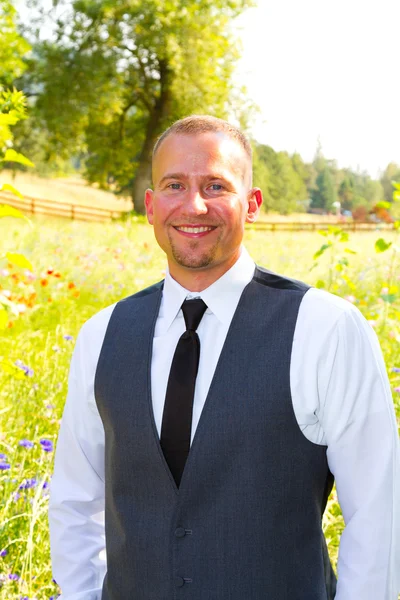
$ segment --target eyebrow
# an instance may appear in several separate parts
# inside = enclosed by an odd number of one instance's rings
[[[168,173],[160,180],[158,185],[161,185],[166,181],[170,179],[186,179],[188,178],[188,174],[182,173]],[[205,174],[198,176],[202,179],[215,179],[215,180],[219,179],[225,181],[230,181],[224,175],[220,174]]]

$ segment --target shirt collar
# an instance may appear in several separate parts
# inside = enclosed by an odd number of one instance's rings
[[[200,297],[206,303],[208,308],[207,312],[211,311],[224,324],[229,325],[236,309],[241,295],[245,287],[252,279],[254,274],[255,264],[244,247],[242,247],[241,255],[234,265],[222,276],[210,286],[201,292],[191,292],[183,287],[176,281],[171,276],[167,268],[163,291],[162,310],[164,321],[165,331],[168,329],[176,317],[180,309],[182,304],[186,298]]]

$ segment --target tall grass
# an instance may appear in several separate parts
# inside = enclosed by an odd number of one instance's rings
[[[19,317],[11,316],[10,326],[1,332],[0,357],[0,600],[13,600],[24,598],[43,600],[57,597],[58,587],[52,580],[47,522],[48,487],[52,470],[53,451],[65,399],[69,363],[75,339],[81,325],[98,310],[162,278],[166,260],[155,243],[151,228],[140,219],[118,224],[86,224],[47,219],[35,219],[33,228],[3,218],[0,224],[0,238],[5,248],[24,251],[34,266],[34,274],[4,266],[0,274],[0,288],[19,305]],[[316,233],[268,233],[251,230],[246,232],[246,246],[258,263],[271,269],[308,282],[329,285],[333,291],[354,302],[371,322],[379,335],[393,385],[396,409],[399,415],[400,375],[391,369],[400,366],[400,339],[398,301],[399,272],[391,249],[381,255],[375,252],[374,245],[379,233],[355,234],[347,244],[358,254],[347,254],[349,263],[339,267],[344,245],[320,257],[313,269],[315,252],[324,240]],[[338,545],[343,523],[334,492],[325,515],[324,525],[332,560],[336,562]]]

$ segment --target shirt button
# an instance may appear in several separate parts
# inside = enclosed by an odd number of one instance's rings
[[[186,534],[185,529],[182,527],[178,527],[175,531],[174,533],[176,538],[183,538]]]
[[[183,578],[178,576],[177,575],[174,579],[174,583],[175,587],[179,588],[184,586],[185,582]]]

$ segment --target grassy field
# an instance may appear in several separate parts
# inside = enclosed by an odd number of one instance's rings
[[[96,186],[89,185],[85,180],[77,176],[73,177],[57,178],[44,178],[31,173],[17,172],[14,174],[10,171],[1,171],[1,183],[7,183],[12,185],[18,189],[23,195],[44,200],[50,200],[65,203],[86,206],[95,206],[101,208],[119,210],[131,210],[131,202],[129,198],[116,197],[113,193],[98,189]]]
[[[42,218],[34,220],[33,226],[10,219],[0,219],[0,237],[3,249],[23,251],[35,267],[33,273],[3,264],[0,268],[0,292],[16,304],[16,314],[10,314],[8,327],[0,333],[0,600],[57,598],[58,590],[51,573],[46,513],[54,447],[66,393],[68,367],[76,335],[83,322],[103,307],[162,278],[165,267],[164,257],[154,242],[151,228],[138,218],[119,224],[86,224]],[[395,247],[381,253],[375,252],[375,243],[380,233],[358,233],[347,239],[339,233],[324,237],[316,233],[267,233],[250,230],[246,232],[246,246],[259,264],[282,273],[325,287],[355,303],[369,320],[380,338],[393,388],[397,413],[400,417],[400,374],[392,370],[400,366],[399,272]],[[330,499],[324,523],[332,560],[336,562],[339,539],[343,524],[334,492]],[[324,244],[329,246],[315,261],[313,255]],[[394,241],[394,234],[384,233],[383,238]]]

